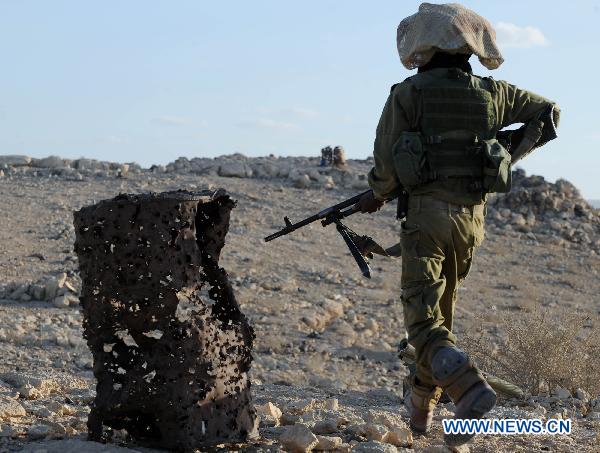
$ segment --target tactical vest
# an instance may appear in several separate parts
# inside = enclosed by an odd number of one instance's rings
[[[413,131],[403,132],[394,146],[393,154],[399,181],[409,190],[435,181],[454,180],[462,180],[469,192],[501,192],[510,190],[510,153],[494,138],[497,131],[496,115],[492,96],[494,85],[487,80],[474,77],[457,69],[451,68],[445,78],[435,78],[423,73],[410,78],[410,82],[417,90],[420,107],[419,121]]]

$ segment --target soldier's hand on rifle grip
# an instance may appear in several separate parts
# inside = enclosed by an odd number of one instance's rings
[[[369,191],[363,195],[359,201],[356,205],[359,211],[363,213],[373,213],[379,210],[384,205],[384,201],[376,199],[374,196],[373,191]]]

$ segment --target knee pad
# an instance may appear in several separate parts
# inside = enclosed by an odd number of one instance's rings
[[[485,381],[483,377],[464,351],[454,347],[444,347],[436,351],[431,361],[431,367],[433,380],[435,384],[443,388],[448,395],[455,403],[471,388],[477,384]]]
[[[443,347],[435,353],[431,361],[431,365],[432,375],[435,381],[442,382],[446,382],[459,372],[464,370],[469,363],[469,359],[465,352],[455,347]]]

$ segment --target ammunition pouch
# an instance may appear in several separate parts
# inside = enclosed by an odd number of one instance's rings
[[[483,191],[489,193],[497,192],[501,193],[510,192],[512,181],[512,172],[511,155],[501,143],[495,139],[482,141],[481,150],[484,157],[483,180]]]
[[[394,166],[399,180],[403,187],[410,189],[426,182],[428,178],[425,167],[425,161],[426,159],[424,147],[420,132],[410,132],[406,131],[401,133],[399,138],[394,145],[392,149]]]
[[[484,192],[509,192],[511,185],[511,156],[504,146],[496,139],[480,141],[471,133],[468,138],[460,131],[456,131],[437,136],[424,136],[419,132],[402,132],[398,140],[393,146],[393,158],[395,169],[399,182],[409,190],[432,181],[453,178],[465,178],[471,181],[472,190]]]

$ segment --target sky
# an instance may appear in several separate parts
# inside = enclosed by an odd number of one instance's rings
[[[145,166],[168,163],[179,157],[211,157],[238,152],[248,155],[317,155],[324,145],[343,145],[349,158],[365,158],[372,153],[375,128],[391,86],[413,74],[400,64],[396,46],[396,28],[401,19],[416,12],[420,2],[406,1],[305,0],[301,2],[267,0],[212,2],[197,0],[105,0],[101,2],[70,0],[0,0],[0,154],[24,154],[36,157],[55,155],[70,158],[86,157],[119,162],[135,161]],[[489,71],[472,58],[474,73],[508,81],[559,103],[562,113],[558,139],[526,158],[521,165],[529,173],[542,175],[552,181],[562,177],[574,182],[586,198],[600,199],[600,115],[599,64],[597,44],[600,40],[600,1],[576,0],[565,2],[499,0],[462,2],[494,24],[505,61],[498,70]]]

